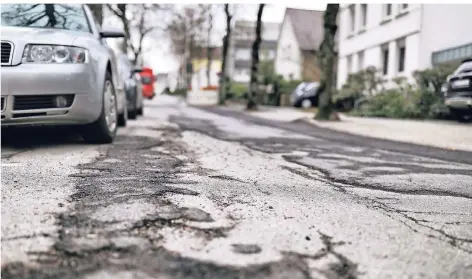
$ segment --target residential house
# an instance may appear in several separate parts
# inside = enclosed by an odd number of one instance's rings
[[[472,57],[472,21],[472,5],[464,4],[342,4],[340,8],[339,41],[339,58],[337,87],[341,88],[350,73],[354,73],[369,66],[376,66],[388,82],[385,86],[389,87],[393,85],[392,79],[396,77],[404,77],[413,82],[413,71],[428,68],[437,64],[458,61],[465,58]]]
[[[239,20],[235,22],[230,40],[230,44],[228,52],[227,63],[227,75],[231,77],[234,82],[241,83],[248,83],[250,80],[250,71],[252,60],[252,45],[255,39],[255,32],[256,22],[246,21]],[[262,37],[259,56],[261,61],[267,61],[274,60],[276,51],[280,23],[263,22],[261,38]]]
[[[222,62],[221,58],[222,52],[221,48],[219,47],[212,48],[212,62],[210,66],[210,80],[208,81],[207,73],[208,65],[207,48],[205,47],[199,51],[192,60],[192,66],[193,70],[191,82],[192,88],[200,88],[207,87],[208,85],[217,87],[219,84],[219,74],[221,71],[221,66]]]
[[[291,80],[320,81],[320,70],[316,62],[316,52],[323,39],[323,11],[297,9],[287,8],[281,25],[281,29],[278,40],[275,64],[275,70],[277,74],[282,75],[284,79]]]

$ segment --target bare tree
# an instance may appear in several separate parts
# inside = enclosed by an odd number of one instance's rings
[[[169,9],[158,4],[107,4],[108,9],[116,16],[118,17],[123,25],[124,32],[125,34],[123,47],[122,51],[127,53],[129,49],[133,55],[132,61],[136,64],[142,54],[143,48],[143,43],[146,36],[159,29],[163,29],[165,27],[160,24],[161,21],[155,19],[156,15],[161,11],[165,12]],[[132,33],[137,34],[137,37],[132,38]]]
[[[207,73],[206,71],[207,79],[207,86],[209,87],[211,84],[211,74],[212,58],[212,53],[211,38],[213,26],[213,17],[212,6],[210,3],[208,10],[208,31],[207,56]]]
[[[252,49],[252,55],[251,74],[249,87],[247,107],[248,110],[253,110],[257,109],[256,94],[258,86],[258,79],[259,53],[260,45],[262,40],[261,36],[262,30],[262,17],[263,11],[265,4],[260,4],[257,15],[257,20],[256,27],[255,31],[256,35],[255,41],[253,42]]]
[[[219,103],[220,105],[224,104],[226,97],[227,90],[229,86],[226,81],[227,77],[226,76],[226,66],[229,46],[231,34],[231,23],[233,16],[229,10],[229,4],[224,4],[224,8],[226,19],[226,33],[223,39],[222,62],[220,80],[219,85],[220,83],[219,90]]]
[[[332,118],[332,114],[334,111],[332,100],[333,91],[335,90],[335,70],[337,59],[337,54],[335,50],[335,37],[337,30],[337,17],[339,9],[339,4],[328,4],[324,14],[324,38],[320,46],[318,54],[319,54],[318,60],[320,64],[321,74],[321,80],[319,102],[319,109],[315,119],[328,120]]]
[[[207,21],[207,6],[200,4],[198,5],[188,5],[182,10],[176,10],[166,29],[171,42],[174,55],[180,58],[182,62],[181,74],[187,85],[190,85],[190,77],[186,68],[195,57],[203,58],[204,48],[205,42],[207,41],[208,29],[205,25]]]
[[[100,25],[103,24],[103,4],[87,4],[90,9],[97,20],[100,24]]]

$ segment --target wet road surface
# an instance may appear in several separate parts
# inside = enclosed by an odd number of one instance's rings
[[[121,130],[114,144],[98,146],[85,144],[69,129],[35,129],[2,133],[2,278],[298,278],[472,278],[472,154],[364,138],[312,127],[304,123],[280,123],[254,118],[222,109],[200,109],[187,107],[176,99],[161,95],[155,100],[146,104],[145,115]]]

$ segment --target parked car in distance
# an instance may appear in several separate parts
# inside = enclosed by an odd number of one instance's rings
[[[113,141],[119,125],[124,126],[127,119],[126,100],[123,84],[117,72],[116,59],[113,51],[106,43],[105,38],[117,38],[124,37],[124,33],[119,30],[101,28],[88,7],[82,4],[1,4],[1,83],[2,87],[1,104],[2,126],[33,125],[77,125],[86,141],[100,143],[109,143]]]
[[[127,100],[127,104],[128,115],[129,119],[136,119],[138,115],[143,115],[143,99],[141,79],[138,74],[142,72],[142,68],[134,67],[128,57],[123,53],[119,53],[121,54],[117,54],[117,61],[118,71],[120,76],[124,83]]]
[[[292,93],[290,97],[292,105],[295,107],[309,108],[315,106],[317,106],[318,102],[318,94],[319,82],[303,82],[298,85]]]
[[[154,76],[152,68],[144,67],[141,73],[140,72],[142,87],[142,94],[145,98],[149,99],[153,99],[155,97],[154,86],[155,79]]]
[[[449,108],[453,116],[460,122],[469,121],[472,119],[472,59],[468,59],[463,61],[459,67],[448,77],[447,82],[447,88],[444,94],[445,103]]]

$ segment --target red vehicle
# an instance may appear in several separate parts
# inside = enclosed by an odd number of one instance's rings
[[[142,85],[142,91],[143,97],[147,98],[148,99],[153,99],[155,95],[154,90],[154,85],[155,79],[153,74],[153,70],[150,68],[144,67],[142,72],[140,73]]]

